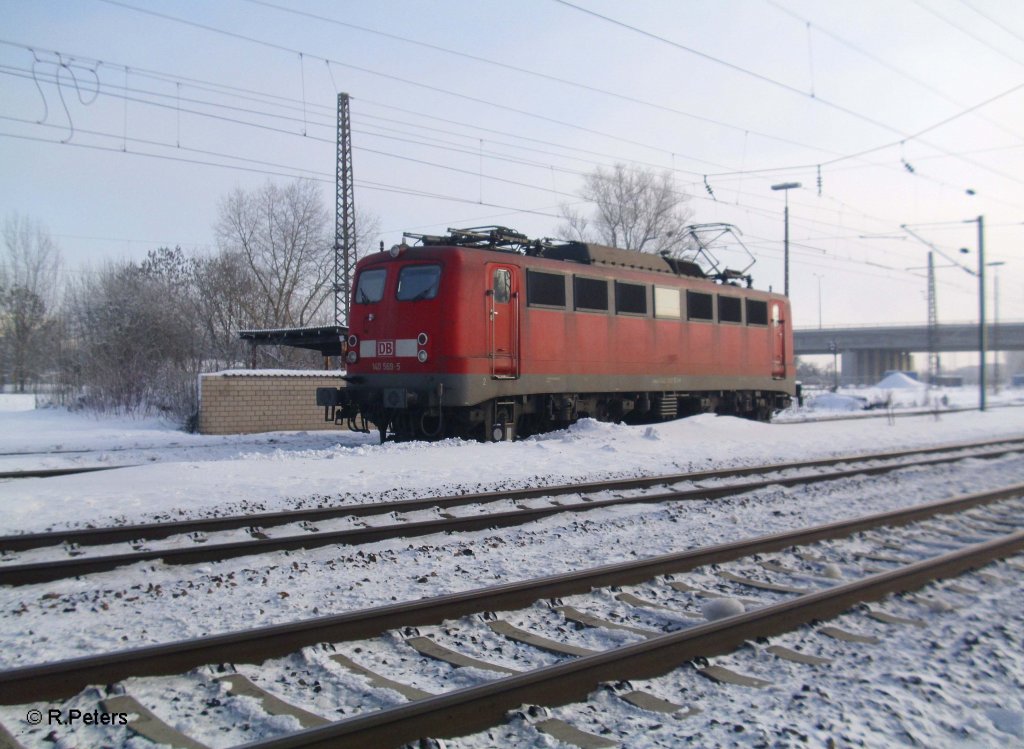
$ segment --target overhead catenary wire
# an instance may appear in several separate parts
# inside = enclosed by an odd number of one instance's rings
[[[746,174],[765,174],[769,171],[781,171],[797,169],[803,169],[808,168],[809,165],[801,165],[799,166],[794,166],[773,168],[772,170],[760,170],[756,169],[743,171]],[[933,178],[923,177],[931,180],[948,187],[954,187],[939,180],[934,180]],[[16,46],[25,46],[19,44],[0,40],[0,43],[9,44]],[[687,172],[694,176],[700,176],[700,172]],[[728,176],[732,173],[721,173],[714,176]],[[679,172],[688,173],[684,170],[673,168],[673,170]],[[657,168],[661,168],[661,165],[657,165],[647,164],[647,166],[653,166]],[[509,137],[522,137],[509,133]],[[847,155],[847,158],[855,157],[857,155]],[[558,144],[552,144],[558,147],[565,147]],[[423,115],[419,113],[416,113],[418,117],[422,117]],[[103,64],[98,61],[95,61],[95,64]],[[54,54],[60,55],[62,53],[52,52]],[[386,105],[378,104],[378,106],[388,106]],[[403,111],[399,108],[393,108],[401,111]],[[330,61],[327,61],[329,67]],[[274,97],[280,99],[283,97]],[[291,118],[294,120],[297,118]],[[326,107],[324,107],[325,111]]]
[[[266,125],[262,123],[257,123],[246,120],[240,120],[236,118],[227,118],[222,115],[218,115],[208,112],[200,112],[197,110],[189,110],[195,113],[204,116],[231,122],[244,124],[286,134],[295,134],[291,131],[283,128],[278,128]],[[232,111],[240,111],[257,115],[267,114],[279,118],[284,117],[285,121],[298,122],[297,118],[271,113],[267,113],[246,107],[238,107],[231,105],[222,105]],[[176,115],[180,115],[180,110],[179,97],[176,90],[175,95],[175,102],[174,106]],[[162,106],[167,107],[170,105],[151,102],[141,98],[134,97],[136,101],[144,103],[150,103],[156,106]],[[155,95],[167,98],[169,95],[156,92],[152,92]],[[204,100],[194,100],[204,105],[211,103]],[[325,143],[332,142],[325,138],[318,139]],[[519,163],[527,163],[520,160],[513,160]],[[543,168],[551,168],[546,163]],[[36,81],[38,86],[38,74],[36,74]],[[322,126],[327,127],[326,121]],[[465,135],[468,138],[472,136]]]
[[[287,134],[295,134],[290,131],[279,128],[273,128]],[[208,113],[202,113],[206,116],[210,116],[217,117],[220,119],[226,119],[219,116],[211,115]],[[232,121],[238,121],[238,120],[231,118],[226,118]],[[265,125],[257,125],[255,126],[266,127]],[[330,142],[326,139],[322,139],[326,142]],[[441,168],[445,168],[445,166],[441,164]],[[409,158],[407,157],[397,157],[400,158]],[[533,186],[531,185],[523,185],[526,186]],[[572,197],[568,196],[566,193],[566,197]],[[143,99],[138,99],[141,100]]]
[[[310,58],[328,62],[330,64],[460,99],[476,104],[481,104],[531,118],[574,129],[642,148],[668,154],[669,149],[648,144],[574,123],[482,98],[465,94],[400,76],[376,70],[363,66],[331,59],[307,53]],[[168,20],[257,44],[291,54],[297,54],[299,50],[279,44],[152,10],[138,7],[116,0],[98,0],[110,5]]]
[[[973,3],[966,0],[959,0],[961,4],[965,6],[975,13],[991,23],[1005,33],[1012,36],[1021,42],[1024,42],[1024,36],[1015,32],[1004,23],[1002,23],[981,10]]]
[[[551,212],[550,208],[528,208],[512,206],[466,198],[365,180],[356,179],[356,183],[359,188],[389,193],[464,204],[481,205],[505,211],[501,216],[528,214],[551,218],[561,218],[560,214]],[[132,151],[123,151],[119,148],[71,142],[62,144],[70,147],[111,152],[131,156],[154,158],[191,164],[233,169],[260,174],[293,178],[295,174],[267,168],[226,164],[163,154]],[[890,272],[905,272],[905,269],[865,260],[858,260],[832,255],[829,260],[850,266],[847,271],[861,275],[889,278],[888,274],[880,275],[870,269],[882,269]],[[809,257],[819,257],[829,251],[794,240],[791,245],[797,249],[795,254],[800,254],[801,249],[815,250]],[[777,241],[752,235],[751,239],[765,242],[764,255],[778,255]],[[17,134],[0,132],[0,136],[32,141],[55,143],[51,140]],[[327,184],[333,184],[332,175],[306,177]],[[443,221],[429,226],[440,226],[449,223]],[[482,220],[488,217],[473,217],[472,221]],[[108,136],[118,138],[116,134]]]
[[[309,57],[326,61],[328,66],[332,64],[469,101],[483,104],[533,118],[586,132],[632,145],[663,153],[673,153],[669,149],[640,142],[573,123],[481,98],[464,94],[406,78],[360,66],[306,53]],[[295,55],[299,50],[272,42],[164,13],[131,5],[120,0],[99,0],[104,3],[246,41]],[[681,46],[650,33],[584,9],[562,0],[554,0],[563,4],[619,24],[677,46]],[[795,91],[799,90],[755,73],[751,73],[756,76]],[[883,123],[878,123],[880,127],[905,137],[899,130]],[[750,72],[726,62],[695,52],[728,66]],[[804,147],[826,152],[828,150],[802,144]],[[854,115],[869,120],[873,119],[865,115],[858,115],[850,110]],[[856,154],[846,158],[857,158]],[[834,152],[833,156],[843,156]],[[819,97],[814,101],[822,101]]]
[[[196,109],[182,109],[182,102],[281,120],[287,123],[301,123],[303,127],[302,135],[325,143],[332,142],[327,138],[318,138],[309,134],[305,126],[316,125],[333,130],[336,124],[326,120],[314,123],[306,119],[250,108],[212,102],[207,100],[180,96],[180,83],[173,94],[132,87],[126,91],[141,95],[129,98],[133,101],[167,109],[174,109],[180,142],[180,117],[182,113],[211,118],[292,135],[291,131],[248,120],[241,120]],[[57,85],[61,82],[56,76],[3,65],[0,65],[0,73],[17,76],[31,74],[37,85],[42,81]],[[465,149],[450,144],[442,146],[357,129],[353,131],[377,137],[465,153]],[[549,163],[530,162],[493,151],[484,151],[486,155],[493,158],[526,165],[541,166],[546,169],[555,168]],[[111,91],[112,84],[107,84],[103,94],[123,99],[128,93],[115,93]],[[173,105],[141,97],[150,96],[173,101]],[[549,155],[561,158],[575,158],[548,151],[540,151]],[[525,148],[514,144],[503,144],[510,148]],[[583,174],[579,171],[557,168],[575,174]],[[124,86],[118,86],[117,90],[125,92]],[[594,164],[593,160],[586,163]]]
[[[303,101],[282,96],[149,69],[133,68],[133,73],[137,76],[142,75],[177,85],[187,84],[191,87],[213,93],[220,93],[245,100],[257,102],[294,111],[301,111]],[[415,116],[416,120],[405,122],[409,127],[429,129],[417,121],[424,119],[445,123],[454,126],[470,127],[475,130],[494,134],[569,151],[594,155],[613,160],[621,161],[623,157],[528,136],[519,133],[478,125],[473,125],[420,111],[416,111],[359,96],[360,102],[393,111]],[[55,50],[47,50],[12,41],[0,39],[0,44],[25,49],[36,56],[36,63],[44,63],[37,56],[37,52],[43,51],[54,56],[64,54]],[[320,109],[325,118],[324,125],[335,115],[334,108],[309,102],[308,109]],[[663,169],[665,165],[629,159],[634,162],[653,168]],[[94,64],[100,64],[99,60],[76,54],[68,59],[83,60],[87,59]],[[122,68],[121,64],[107,62],[108,66]],[[724,165],[704,161],[702,163],[719,167]],[[45,107],[46,101],[40,90],[40,95]],[[477,135],[464,135],[476,139]],[[455,130],[445,131],[456,135]],[[686,172],[680,168],[672,171]],[[155,91],[154,95],[166,96]],[[330,60],[325,60],[329,69]],[[48,118],[44,112],[43,120]],[[213,102],[204,102],[213,106]],[[274,112],[266,115],[275,116]],[[690,171],[695,176],[697,171]],[[227,107],[231,105],[216,105]]]
[[[557,83],[563,85],[604,95],[725,128],[753,134],[766,139],[807,148],[813,148],[813,146],[776,134],[767,133],[700,114],[679,109],[655,102],[578,81],[573,81],[541,71],[533,70],[479,55],[456,50],[429,42],[414,39],[294,8],[286,7],[263,0],[245,0],[248,2],[280,11],[333,24],[436,51]]]
[[[145,152],[127,151],[130,155],[158,158],[187,163],[237,169],[255,173],[293,178],[299,176],[315,180],[325,184],[333,184],[332,175],[328,173],[284,165],[279,163],[253,159],[199,149],[182,149],[200,156],[218,157],[243,162],[242,164],[227,164],[199,159]],[[479,200],[363,180],[356,180],[360,186],[375,190],[469,204],[481,204]],[[553,218],[561,218],[560,214],[545,211],[484,202],[491,207]],[[77,143],[67,143],[71,146],[116,152],[126,152],[119,148]],[[47,142],[53,141],[10,133],[0,133],[0,136]],[[130,136],[129,142],[147,145],[166,145]],[[746,206],[746,210],[765,215],[772,215],[772,211]],[[121,137],[115,133],[99,133],[115,141]],[[800,247],[805,245],[795,240],[794,246]],[[14,118],[1,118],[9,121]],[[814,247],[819,253],[823,250]]]
[[[326,62],[329,68],[331,63],[408,84],[439,92],[547,121],[650,149],[665,152],[663,148],[642,143],[546,116],[511,107],[507,105],[474,97],[363,67],[311,55]],[[726,66],[748,74],[764,81],[802,95],[807,94],[792,86],[682,45],[657,35],[576,5],[565,0],[554,0],[559,3],[619,25]],[[117,0],[99,0],[105,3],[229,36],[291,53],[300,53],[301,51],[264,40],[171,15],[137,7]],[[812,95],[812,100],[825,104],[900,135],[903,140],[918,138],[925,133],[931,131],[935,127],[928,128],[912,135],[904,133],[898,129],[862,114]],[[339,21],[343,25],[380,34],[411,43],[419,44],[454,54],[458,54],[485,62],[494,62],[484,58],[454,51],[435,45],[377,31]],[[853,154],[834,154],[834,159],[814,162],[814,164],[833,164],[842,160],[858,158],[867,153],[871,153],[888,146],[879,146]],[[976,166],[1008,179],[1024,184],[1024,180],[1019,179],[1009,174],[975,162],[969,162]],[[518,72],[531,73],[531,71],[502,63],[496,62],[494,64],[515,68]],[[252,0],[263,5],[271,5],[263,0]],[[971,111],[990,102],[986,101],[967,111]],[[961,113],[948,119],[952,121],[965,113]],[[325,17],[316,16],[320,20],[333,20]],[[929,143],[928,146],[941,150],[938,146]],[[312,15],[301,11],[299,15]],[[807,148],[815,148],[804,144],[799,144]],[[993,98],[1000,98],[1009,92]],[[272,6],[281,10],[281,6]],[[731,126],[741,130],[740,126]]]
[[[72,142],[62,143],[44,138],[15,133],[0,132],[0,137],[62,145],[70,147],[101,151],[201,165],[233,169],[272,176],[291,178],[302,175],[260,168],[206,161],[164,154],[146,152],[124,151],[120,148]],[[366,180],[356,180],[356,184],[367,189],[476,205],[481,204],[477,200]],[[495,203],[483,202],[485,206],[529,214],[540,215],[551,218],[561,218],[558,214],[549,213],[529,208],[516,207]],[[334,184],[333,174],[323,176],[311,176],[310,179],[327,184]],[[242,158],[228,155],[223,155],[227,158]],[[109,133],[108,137],[121,137]],[[300,171],[314,172],[307,170],[295,168]]]
[[[416,158],[370,148],[363,146],[355,146],[355,150],[433,167],[454,172],[478,176],[478,172]],[[291,131],[267,125],[227,117],[197,110],[181,110],[191,114],[237,124],[243,124],[286,135],[296,135]],[[500,182],[543,191],[552,191],[548,188],[492,175],[480,175],[484,178]],[[168,104],[150,101],[135,97],[124,95],[122,98],[126,101],[133,101],[169,109],[175,108]],[[303,137],[322,142],[326,144],[332,144],[333,140],[302,133]],[[569,193],[558,193],[567,197],[576,197]],[[2,119],[15,119],[1,116]],[[123,138],[128,139],[126,133]],[[19,120],[27,123],[27,120]]]
[[[788,166],[784,169],[807,169],[818,168],[865,156],[895,147],[901,147],[909,140],[919,139],[922,135],[934,131],[986,106],[1024,90],[1024,83],[1020,83],[986,99],[900,139],[815,164],[809,163],[796,166]],[[979,165],[981,168],[1024,185],[1024,179],[1018,178],[987,166]],[[748,170],[746,174],[755,173],[761,173],[775,170]],[[723,173],[710,176],[725,176],[731,173]],[[951,152],[944,155],[957,156]],[[901,159],[902,163],[906,166],[907,162]]]
[[[1013,56],[974,33],[965,28],[964,24],[954,21],[920,0],[914,0],[914,4],[933,16],[937,18],[958,32],[972,39],[979,44],[1000,56],[1023,67],[1024,67],[1024,61]]]
[[[135,74],[134,70],[133,68],[132,74],[133,80],[135,76]],[[471,201],[475,203],[477,201]]]
[[[947,93],[889,61],[867,50],[832,30],[797,13],[776,0],[764,0],[768,5],[838,43],[865,58],[909,81],[947,102],[962,108],[966,106],[964,102],[951,96]],[[980,113],[975,114],[979,117],[1007,133],[1024,140],[1024,135]]]
[[[676,48],[797,95],[808,98],[816,102],[897,135],[903,140],[915,139],[934,128],[929,128],[916,134],[910,135],[895,127],[868,115],[804,91],[799,88],[749,69],[708,54],[628,23],[580,6],[566,0],[553,0],[558,3],[644,36]],[[1020,179],[978,163],[966,160],[974,166],[995,173],[1024,185],[1024,180]],[[922,143],[940,151],[946,151],[941,146],[922,140]],[[845,158],[854,158],[866,152],[859,152]],[[1015,91],[1021,87],[1016,87],[998,97]],[[874,148],[867,151],[872,152],[879,149]]]

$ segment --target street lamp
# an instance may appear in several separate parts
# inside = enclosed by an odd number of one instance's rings
[[[835,340],[831,340],[829,343],[829,350],[833,357],[834,383],[833,392],[837,392],[839,387],[840,380],[837,360],[838,354],[838,347]]]
[[[818,326],[819,330],[822,329],[822,310],[821,287],[822,274],[813,273],[817,280],[818,300]]]
[[[994,286],[994,314],[992,347],[994,356],[993,361],[993,369],[994,391],[998,395],[1000,383],[999,359],[999,267],[1005,265],[1005,261],[996,261],[987,263],[987,267],[995,267]]]
[[[985,412],[986,408],[986,360],[987,336],[986,332],[984,258],[984,223],[983,216],[979,216],[975,219],[967,220],[963,223],[978,223],[978,269],[976,273],[979,283],[979,411]],[[968,248],[961,248],[960,252],[965,254],[969,253]]]
[[[798,182],[787,182],[770,186],[773,191],[784,191],[785,197],[784,220],[784,293],[788,298],[789,292],[789,229],[788,206],[788,191],[803,186]]]

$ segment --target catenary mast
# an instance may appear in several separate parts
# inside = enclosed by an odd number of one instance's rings
[[[334,316],[336,325],[348,326],[348,304],[352,273],[356,259],[356,237],[350,118],[349,97],[348,93],[339,93],[337,103],[336,221],[334,249]]]

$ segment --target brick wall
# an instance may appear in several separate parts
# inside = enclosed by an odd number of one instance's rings
[[[199,432],[203,434],[233,434],[275,431],[337,429],[342,428],[324,420],[322,407],[316,405],[316,388],[321,387],[338,387],[343,385],[340,374],[313,372],[265,372],[240,370],[200,375],[200,399]]]

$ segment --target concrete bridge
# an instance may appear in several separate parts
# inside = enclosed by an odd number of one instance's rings
[[[897,325],[891,326],[863,325],[794,330],[794,353],[798,356],[837,353],[841,358],[841,379],[844,384],[870,383],[878,381],[886,370],[908,370],[913,368],[913,353],[927,354],[929,346],[927,325]],[[978,351],[979,326],[975,323],[939,324],[936,330],[936,348],[939,353]],[[1016,321],[987,325],[987,351],[1011,351],[1024,350],[1024,322]]]

